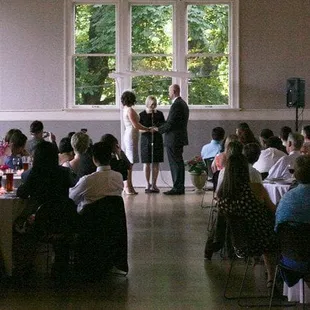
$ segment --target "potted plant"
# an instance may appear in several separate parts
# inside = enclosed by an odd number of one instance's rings
[[[185,166],[188,167],[188,171],[190,175],[191,179],[192,182],[197,191],[201,191],[203,188],[207,179],[207,167],[204,161],[201,156],[196,156],[193,158],[185,162]]]

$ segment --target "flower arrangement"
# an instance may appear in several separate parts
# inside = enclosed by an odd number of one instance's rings
[[[185,166],[188,167],[188,172],[195,174],[199,174],[206,173],[207,169],[207,167],[204,161],[201,156],[195,156],[194,158],[185,162]]]

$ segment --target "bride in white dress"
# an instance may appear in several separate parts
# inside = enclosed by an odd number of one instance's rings
[[[123,113],[123,121],[125,129],[123,138],[124,146],[124,151],[127,157],[131,163],[131,167],[128,171],[128,178],[124,190],[126,194],[132,195],[137,194],[133,186],[132,181],[132,168],[133,164],[139,162],[139,154],[138,150],[139,138],[139,130],[144,131],[150,131],[150,129],[144,126],[139,123],[139,116],[133,108],[136,102],[136,97],[134,93],[130,91],[125,91],[121,97],[121,102],[124,108]]]

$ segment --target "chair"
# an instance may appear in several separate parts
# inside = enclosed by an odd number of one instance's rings
[[[244,286],[247,273],[251,260],[256,256],[260,256],[264,253],[252,253],[249,248],[249,244],[251,244],[251,240],[248,239],[248,225],[246,221],[242,217],[234,216],[227,216],[226,214],[225,218],[230,232],[231,240],[235,255],[232,259],[231,262],[227,279],[224,291],[224,297],[227,299],[238,299],[238,306],[251,307],[265,307],[269,305],[263,304],[245,304],[241,303],[241,299],[250,299],[254,298],[256,299],[270,297],[266,295],[260,296],[241,296],[244,290]],[[228,296],[227,292],[232,273],[233,267],[238,257],[246,260],[246,265],[238,295],[236,296]]]
[[[76,211],[76,207],[73,201],[69,199],[53,199],[41,204],[38,208],[35,214],[35,218],[33,226],[33,231],[36,236],[38,241],[46,245],[45,253],[47,253],[47,270],[49,270],[49,261],[51,249],[50,248],[51,244],[55,253],[54,272],[61,272],[66,270],[73,255],[73,247],[75,235],[77,230],[78,216]]]
[[[119,196],[107,196],[86,206],[81,217],[81,231],[79,235],[78,250],[79,269],[86,279],[93,280],[100,279],[106,273],[115,267],[126,275],[128,271],[128,257],[127,230],[126,217],[123,198]]]
[[[287,283],[289,287],[293,286],[300,279],[302,279],[303,299],[303,309],[305,309],[304,296],[304,277],[310,275],[310,223],[304,223],[288,221],[278,225],[277,232],[281,254],[276,269],[275,276],[270,301],[269,309],[271,308],[276,280],[276,277],[279,271],[283,280]],[[296,262],[295,266],[289,265],[285,257]],[[301,265],[307,266],[305,268]]]

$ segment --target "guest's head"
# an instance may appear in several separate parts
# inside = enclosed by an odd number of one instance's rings
[[[22,133],[20,131],[16,131],[18,132],[13,133],[11,137],[10,136],[9,144],[10,150],[11,148],[12,155],[19,155],[23,154],[27,140],[27,136],[26,136]]]
[[[257,141],[253,133],[250,128],[246,128],[244,129],[239,131],[238,136],[238,140],[244,145],[248,144],[249,143],[257,142]]]
[[[74,131],[70,132],[69,132],[67,136],[67,137],[71,139],[72,137],[76,132],[72,132]]]
[[[150,96],[147,97],[145,102],[146,110],[151,111],[156,109],[157,105],[157,100],[155,96],[150,95]]]
[[[249,125],[245,122],[240,122],[242,123],[239,123],[236,129],[236,134],[239,135],[240,131],[243,131],[245,129],[250,129]]]
[[[172,84],[171,86],[170,84],[169,91],[169,99],[173,100],[174,99],[180,96],[180,86],[177,84]]]
[[[306,126],[304,126],[301,133],[302,133],[303,137],[304,135],[305,142],[310,142],[310,125]]]
[[[283,143],[283,144],[287,144],[286,143],[288,139],[289,134],[293,131],[292,130],[291,128],[287,126],[283,126],[280,130],[280,134],[279,136]]]
[[[43,131],[44,127],[42,122],[37,120],[36,120],[32,122],[30,126],[30,131],[31,135],[32,135],[37,138],[42,138],[43,136]]]
[[[304,142],[302,148],[300,150],[301,154],[306,155],[310,155],[310,142]]]
[[[90,142],[90,139],[88,135],[84,133],[80,132],[76,132],[71,138],[71,144],[75,154],[80,154],[78,155],[84,154],[87,150],[89,146]]]
[[[125,93],[124,91],[121,97],[121,102],[123,106],[131,107],[132,106],[136,104],[136,96],[133,92],[129,91],[125,91]]]
[[[224,177],[217,194],[219,198],[226,198],[237,197],[240,195],[242,186],[250,183],[248,162],[244,155],[240,154],[235,155],[231,155],[227,160],[225,168]]]
[[[296,158],[294,165],[294,175],[296,179],[299,183],[306,184],[310,184],[310,156],[308,155],[303,155]]]
[[[225,130],[221,127],[216,127],[212,129],[212,139],[216,141],[222,141],[224,138],[225,134]]]
[[[33,167],[34,169],[47,168],[54,168],[58,166],[58,154],[57,149],[54,144],[51,143],[46,141],[41,141],[43,142],[38,143],[36,147],[34,152],[33,163]]]
[[[112,150],[110,145],[105,142],[99,142],[94,144],[92,149],[93,159],[94,164],[98,167],[98,166],[109,165],[111,160],[111,156]]]
[[[243,150],[243,145],[238,141],[233,141],[229,143],[228,142],[227,149],[226,148],[225,152],[228,158],[233,155],[241,155]]]
[[[262,147],[265,148],[266,148],[266,142],[270,137],[274,136],[273,131],[267,128],[265,129],[263,129],[260,134],[259,139]]]
[[[282,142],[280,138],[276,136],[271,136],[273,137],[269,137],[266,142],[266,148],[275,148],[279,150],[282,150],[283,152],[283,146]]]
[[[110,134],[106,134],[101,137],[100,142],[104,142],[107,145],[109,145],[112,151],[112,153],[118,153],[119,145],[119,143],[117,139],[114,135]]]
[[[59,153],[63,154],[64,153],[73,153],[73,149],[71,143],[71,139],[69,137],[65,137],[61,139],[59,143],[58,150],[59,148]]]
[[[231,142],[236,141],[238,141],[238,136],[235,134],[231,134],[229,135],[225,138],[224,147],[224,151],[226,152],[228,144]]]
[[[243,155],[245,156],[249,163],[253,165],[259,158],[261,151],[261,150],[258,144],[256,143],[248,143],[250,144],[246,144],[243,148]]]
[[[11,138],[13,134],[18,132],[18,133],[22,134],[22,131],[18,129],[14,128],[12,129],[10,129],[6,134],[4,140],[7,143],[9,143]]]
[[[294,133],[290,133],[288,137],[287,142],[286,149],[288,153],[292,152],[293,151],[300,151],[301,148],[304,142],[304,137],[300,134],[296,132]]]

